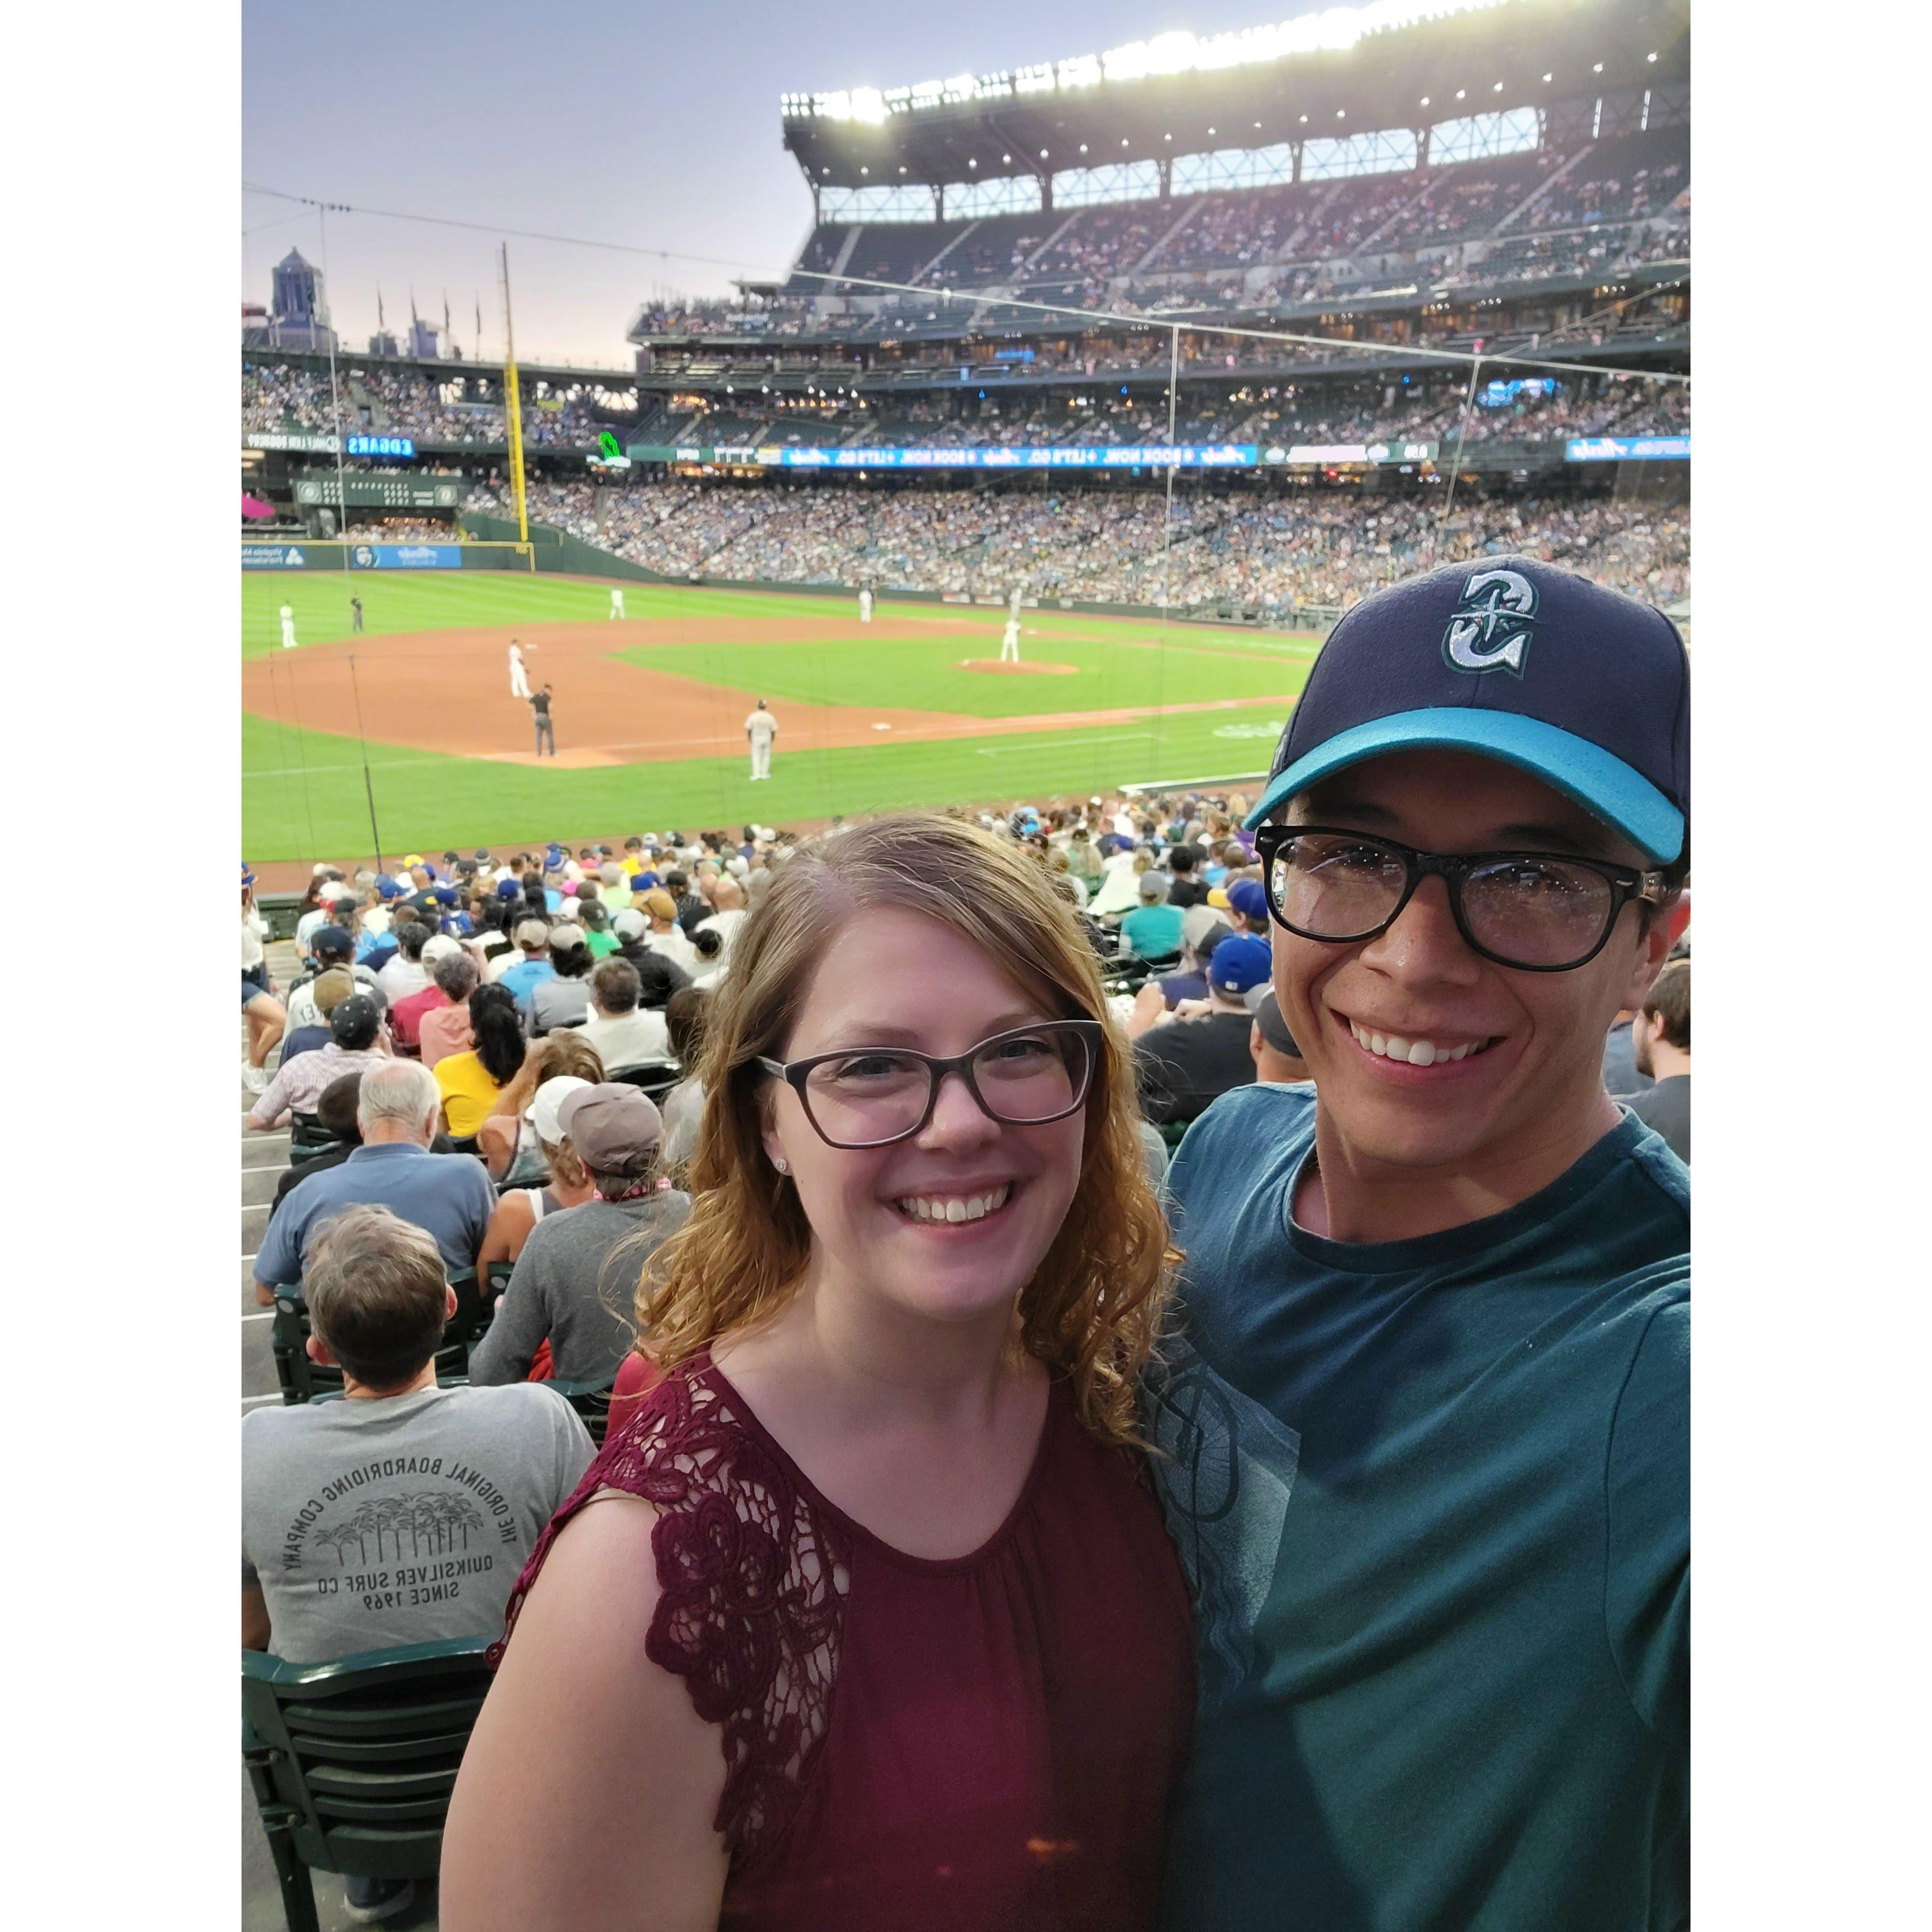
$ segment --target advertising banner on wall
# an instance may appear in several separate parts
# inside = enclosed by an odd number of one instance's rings
[[[303,546],[277,544],[244,544],[242,547],[242,567],[244,569],[281,569],[306,568],[308,559]]]
[[[1566,446],[1566,460],[1574,462],[1641,460],[1689,460],[1690,454],[1690,439],[1688,436],[1625,438],[1605,436],[1569,440]]]
[[[1255,445],[968,447],[964,446],[853,448],[818,446],[716,449],[713,460],[722,462],[754,462],[790,469],[826,470],[968,468],[997,471],[1007,470],[1162,467],[1246,467],[1256,464],[1258,452]]]
[[[463,548],[459,544],[398,544],[379,543],[353,544],[350,554],[352,566],[358,568],[461,568]]]

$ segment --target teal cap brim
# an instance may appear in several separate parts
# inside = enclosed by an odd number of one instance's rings
[[[1668,865],[1682,852],[1685,829],[1684,814],[1662,792],[1635,770],[1601,747],[1546,722],[1513,712],[1462,708],[1430,708],[1399,713],[1355,726],[1322,743],[1271,781],[1244,824],[1252,830],[1290,798],[1336,772],[1388,752],[1419,749],[1455,749],[1490,758],[1539,778],[1629,838],[1654,865]]]

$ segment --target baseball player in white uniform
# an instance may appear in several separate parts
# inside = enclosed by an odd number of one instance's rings
[[[613,586],[610,592],[610,606],[608,617],[613,620],[625,619],[626,614],[623,591],[621,588]]]
[[[511,694],[514,698],[526,700],[532,695],[526,680],[525,664],[521,647],[517,640],[512,638],[508,646],[508,663]]]
[[[280,614],[282,648],[296,648],[293,610],[291,604],[286,602],[280,608]]]
[[[858,598],[860,620],[862,623],[868,624],[872,621],[874,604],[873,593],[869,586],[861,587]]]
[[[746,722],[746,730],[750,748],[750,778],[753,782],[770,778],[772,745],[778,728],[764,699],[760,698]]]
[[[1009,614],[1004,628],[1003,640],[999,662],[1017,663],[1020,662],[1019,642],[1020,626],[1017,614]]]

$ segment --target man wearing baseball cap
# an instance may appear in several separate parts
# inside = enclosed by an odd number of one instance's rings
[[[470,1381],[479,1387],[525,1379],[540,1345],[548,1340],[556,1376],[565,1379],[608,1382],[635,1339],[632,1312],[640,1270],[652,1251],[688,1218],[689,1196],[658,1186],[658,1158],[664,1130],[658,1108],[634,1087],[616,1083],[578,1083],[563,1096],[556,1111],[556,1126],[594,1184],[594,1198],[583,1205],[544,1216],[530,1231],[486,1338],[469,1357]]]
[[[1600,1076],[1605,1032],[1619,1009],[1637,1007],[1688,920],[1688,680],[1682,641],[1658,610],[1540,562],[1507,556],[1437,569],[1364,599],[1338,622],[1312,669],[1252,816],[1270,919],[1278,1010],[1315,1085],[1248,1085],[1222,1098],[1187,1134],[1170,1171],[1187,1332],[1154,1424],[1169,1458],[1154,1464],[1198,1594],[1201,1670],[1198,1730],[1168,1844],[1162,1932],[1216,1932],[1291,1922],[1301,1932],[1414,1932],[1455,1927],[1622,1932],[1688,1923],[1688,1174],[1658,1138],[1608,1097]]]
[[[1265,982],[1269,970],[1269,947],[1264,941],[1244,934],[1225,937],[1214,949],[1205,968],[1209,992],[1204,1002],[1185,1001],[1172,1016],[1164,1016],[1135,1041],[1135,1062],[1144,1113],[1156,1124],[1191,1121],[1221,1094],[1255,1078],[1249,1042],[1252,1019],[1244,997],[1250,988]]]

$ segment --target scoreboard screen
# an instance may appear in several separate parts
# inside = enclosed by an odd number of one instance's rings
[[[392,436],[350,435],[345,440],[346,454],[353,456],[413,460],[416,453],[412,438]]]

